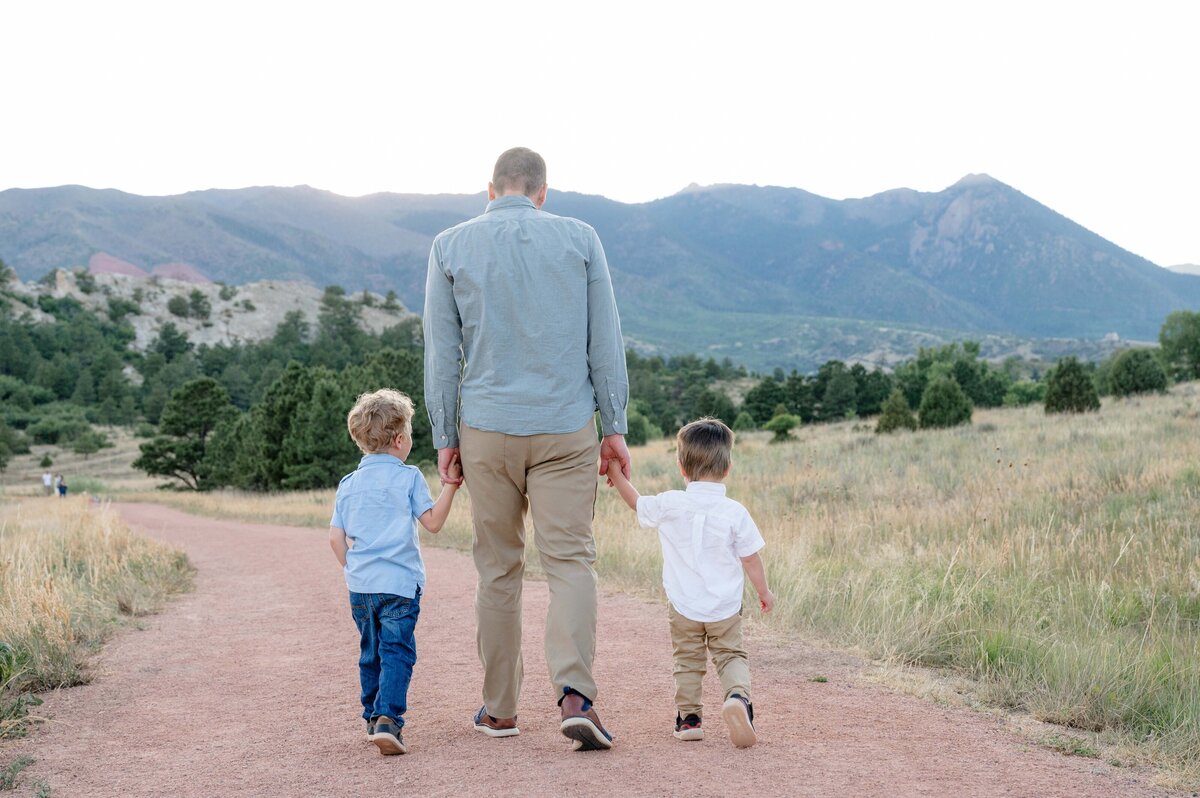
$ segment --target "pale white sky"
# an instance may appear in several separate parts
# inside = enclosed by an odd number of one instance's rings
[[[640,202],[673,193],[689,183],[734,182],[794,186],[834,198],[864,196],[900,186],[938,191],[969,172],[987,172],[1122,246],[1163,265],[1200,261],[1200,185],[1197,12],[1186,2],[720,2],[378,2],[42,1],[0,4],[0,188],[77,184],[159,195],[212,187],[308,184],[351,196],[375,192],[471,192],[483,189],[497,153],[516,144],[537,148],[548,160],[551,186]]]

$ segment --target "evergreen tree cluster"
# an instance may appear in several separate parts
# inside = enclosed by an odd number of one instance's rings
[[[193,489],[231,486],[258,491],[328,487],[354,467],[360,455],[345,430],[345,416],[358,394],[385,386],[405,391],[419,407],[414,420],[413,462],[433,460],[427,416],[422,409],[423,373],[419,320],[410,319],[377,335],[365,332],[358,323],[362,307],[377,301],[368,293],[351,296],[335,285],[326,289],[315,325],[298,312],[289,313],[269,340],[196,347],[173,323],[164,324],[145,353],[129,348],[135,336],[125,317],[140,312],[136,301],[110,300],[107,313],[93,313],[71,298],[40,297],[35,304],[53,320],[35,323],[22,313],[33,300],[8,292],[0,262],[0,469],[13,454],[27,452],[31,443],[59,445],[87,455],[108,444],[92,424],[136,425],[146,441],[137,466]],[[831,359],[812,374],[751,375],[731,362],[689,355],[666,357],[627,353],[631,397],[628,442],[633,446],[673,433],[682,425],[700,416],[717,416],[739,432],[765,428],[784,441],[797,425],[879,415],[877,432],[969,424],[973,408],[1043,403],[1047,412],[1082,412],[1099,409],[1099,394],[1129,395],[1165,389],[1169,380],[1200,377],[1200,313],[1178,312],[1163,324],[1160,350],[1124,350],[1097,367],[1066,357],[1041,379],[1020,379],[1016,362],[997,367],[980,358],[980,345],[969,341],[924,350],[889,373]],[[195,296],[178,296],[181,315],[203,318],[206,308]],[[383,307],[399,303],[390,291]],[[751,382],[740,403],[734,398]]]

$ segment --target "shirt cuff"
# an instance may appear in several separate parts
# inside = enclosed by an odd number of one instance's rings
[[[442,404],[431,408],[429,412],[434,449],[458,448],[459,444],[458,433],[457,402],[457,385],[452,396],[448,396],[449,391],[444,392]],[[448,412],[447,408],[452,408]]]
[[[628,383],[612,378],[604,378],[596,389],[597,404],[600,415],[602,434],[606,436],[614,434],[626,435],[628,431],[627,419]]]

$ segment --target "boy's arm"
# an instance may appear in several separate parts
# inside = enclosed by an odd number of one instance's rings
[[[758,594],[760,602],[760,608],[763,613],[768,613],[774,608],[775,598],[768,586],[764,565],[758,552],[748,556],[740,558],[743,564],[746,573]]]
[[[433,507],[423,513],[418,519],[424,528],[431,533],[436,533],[440,531],[448,517],[455,495],[461,484],[461,467],[457,457],[452,457],[447,467],[447,474],[450,480],[443,483],[441,492]]]
[[[636,512],[640,494],[625,476],[619,460],[614,459],[610,461],[607,474],[610,482],[617,490],[627,505]]]
[[[346,562],[346,557],[349,546],[346,534],[342,528],[331,526],[329,532],[329,542],[336,558],[341,566],[345,568]]]
[[[436,533],[440,531],[448,517],[453,501],[454,496],[459,488],[458,484],[448,482],[443,485],[442,490],[433,507],[421,515],[418,519],[424,528],[431,533]]]

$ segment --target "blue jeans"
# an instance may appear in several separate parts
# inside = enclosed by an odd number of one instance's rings
[[[390,594],[373,594],[349,593],[352,614],[360,635],[360,652],[359,667],[364,720],[370,720],[385,714],[401,727],[404,723],[403,716],[407,708],[407,694],[417,656],[414,635],[419,612],[420,589],[412,599]]]

